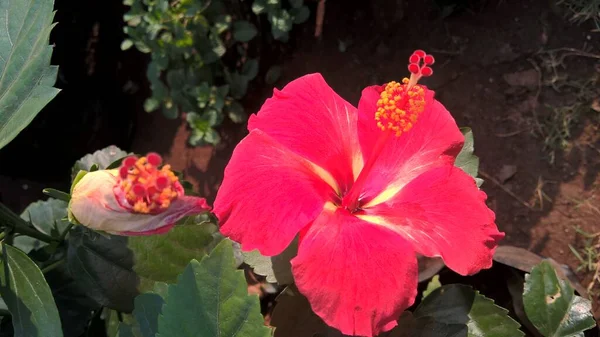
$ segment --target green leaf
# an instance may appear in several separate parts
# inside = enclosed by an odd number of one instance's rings
[[[160,103],[156,98],[152,97],[150,97],[144,101],[144,111],[149,112],[150,112],[154,111],[158,109],[160,105]]]
[[[40,269],[26,254],[18,249],[2,243],[2,263],[0,263],[0,293],[11,313],[15,337],[63,337],[59,314],[50,289]]]
[[[478,335],[468,334],[467,326],[463,324],[447,324],[436,321],[433,317],[426,316],[415,318],[411,312],[405,310],[398,320],[398,326],[388,332],[380,334],[379,337],[461,337],[465,336],[474,337],[474,336],[483,337],[488,335]]]
[[[121,44],[120,48],[122,49],[120,50],[126,50],[130,49],[133,45],[133,41],[129,39],[125,39]]]
[[[214,336],[229,337],[237,336],[252,337],[266,337],[271,336],[271,329],[265,326],[260,310],[259,298],[255,295],[248,295],[246,282],[243,271],[236,269],[232,246],[230,240],[224,240],[215,248],[211,254],[203,258],[200,262],[192,259],[176,283],[168,286],[168,297],[158,321],[158,337],[210,337]]]
[[[2,1],[0,3],[0,61],[0,150],[12,140],[34,119],[38,112],[56,96],[60,90],[53,87],[56,81],[58,70],[58,66],[50,66],[52,48],[49,44],[49,35],[54,26],[52,22],[54,17],[53,8],[54,0]]]
[[[221,15],[216,18],[214,25],[216,30],[216,34],[220,34],[227,30],[231,26],[232,18],[230,15]]]
[[[61,200],[49,198],[47,201],[37,201],[28,205],[26,209],[21,213],[21,218],[29,222],[40,232],[57,237],[70,225],[66,219],[67,215],[67,202]],[[28,253],[35,249],[39,249],[48,245],[48,243],[26,236],[19,236],[14,238],[14,246]]]
[[[90,171],[93,164],[97,164],[98,168],[102,170],[107,168],[112,163],[129,155],[128,153],[113,145],[107,147],[100,150],[95,151],[94,153],[85,155],[75,163],[71,173],[74,175],[81,170]]]
[[[435,290],[441,287],[441,284],[439,280],[439,275],[435,275],[429,282],[426,289],[424,290],[422,295],[422,299],[424,299],[428,296]]]
[[[461,169],[475,179],[478,187],[483,183],[483,179],[477,178],[479,165],[479,158],[473,154],[474,152],[474,140],[472,131],[469,127],[465,127],[460,129],[465,138],[463,147],[457,157],[455,162],[455,166]]]
[[[289,0],[289,2],[293,9],[294,8],[299,8],[303,6],[304,0]]]
[[[280,78],[282,73],[282,69],[281,66],[275,65],[270,67],[265,76],[265,82],[271,85],[272,85]]]
[[[75,228],[70,235],[67,257],[67,263],[80,287],[87,289],[89,294],[98,304],[124,312],[132,312],[134,305],[134,299],[139,293],[152,290],[158,282],[174,282],[191,259],[200,259],[221,239],[214,224],[208,223],[197,224],[203,221],[201,216],[187,218],[189,224],[177,225],[167,233],[159,235],[125,237],[105,234],[101,235],[82,226]]]
[[[429,317],[437,323],[444,324],[460,329],[460,325],[466,325],[468,329],[468,336],[503,337],[509,336],[513,337],[525,335],[519,329],[520,325],[507,315],[508,311],[494,304],[492,300],[487,298],[468,286],[457,284],[450,284],[436,289],[432,292],[423,300],[414,313],[415,318]]]
[[[543,336],[550,337],[583,336],[583,331],[596,326],[595,321],[591,312],[591,301],[575,295],[572,287],[569,282],[558,278],[557,274],[550,262],[544,261],[532,268],[531,274],[526,274],[523,296],[523,302],[526,315],[531,322]]]
[[[291,270],[291,265],[290,261],[297,255],[298,247],[298,241],[296,237],[292,242],[281,254],[271,257],[263,256],[257,249],[249,252],[242,252],[245,263],[252,267],[255,273],[266,277],[267,282],[283,284],[293,284],[294,282],[293,276]]]
[[[310,11],[307,6],[300,6],[302,7],[292,9],[290,12],[291,16],[292,14],[294,24],[300,24],[305,22],[310,16]]]
[[[247,120],[247,116],[245,113],[244,108],[240,103],[236,101],[232,101],[229,105],[226,106],[226,111],[228,115],[228,116],[233,122],[237,123],[241,123],[246,121]]]
[[[254,0],[252,4],[252,10],[254,14],[258,15],[265,12],[266,6],[266,0]]]
[[[251,23],[242,19],[241,21],[237,21],[233,23],[233,36],[236,41],[243,42],[247,42],[253,39],[257,34],[257,30],[255,26]]]
[[[230,85],[231,91],[231,96],[235,99],[241,99],[246,94],[248,85],[248,78],[236,72],[232,74],[231,79]]]
[[[141,333],[144,337],[155,337],[158,330],[158,318],[161,312],[163,305],[165,302],[163,298],[159,294],[153,293],[145,293],[135,297],[135,307],[133,314],[137,322],[138,322]]]
[[[259,63],[257,59],[248,59],[244,64],[240,73],[244,76],[249,80],[251,80],[255,78],[258,74],[259,68]]]
[[[65,192],[50,188],[46,188],[42,190],[42,192],[52,198],[58,199],[67,202],[69,202],[71,198],[70,194]]]

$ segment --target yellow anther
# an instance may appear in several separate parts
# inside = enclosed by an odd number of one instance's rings
[[[398,136],[409,131],[417,121],[419,116],[423,111],[425,107],[425,91],[422,86],[416,85],[408,88],[408,79],[404,78],[401,84],[394,81],[388,83],[380,94],[380,98],[377,102],[377,109],[375,113],[375,118],[378,128],[384,131],[389,130],[393,132]]]

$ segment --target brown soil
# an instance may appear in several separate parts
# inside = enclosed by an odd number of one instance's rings
[[[589,232],[599,232],[600,202],[597,195],[600,145],[597,118],[586,115],[574,126],[570,145],[565,149],[554,149],[554,162],[550,163],[550,149],[544,148],[545,133],[539,129],[554,107],[572,104],[575,95],[570,91],[559,93],[538,80],[550,77],[541,65],[548,56],[539,52],[564,48],[585,49],[596,57],[569,55],[559,70],[568,73],[571,79],[582,81],[598,71],[600,44],[598,33],[589,33],[591,26],[573,26],[557,14],[557,10],[543,1],[491,1],[485,5],[470,6],[442,20],[439,10],[429,4],[408,3],[404,9],[404,17],[395,21],[379,20],[379,16],[395,9],[395,1],[383,1],[372,7],[364,0],[353,5],[339,1],[327,1],[323,38],[314,39],[313,26],[307,25],[295,34],[295,49],[283,62],[284,75],[276,85],[279,89],[293,79],[308,73],[320,72],[334,89],[350,102],[357,104],[363,86],[401,79],[407,75],[406,60],[414,49],[423,49],[436,55],[435,74],[423,82],[437,92],[437,97],[451,112],[460,126],[471,126],[475,136],[476,153],[481,159],[480,170],[486,181],[482,188],[488,195],[488,204],[496,212],[498,227],[507,234],[503,243],[523,247],[576,268],[579,262],[570,251],[568,245],[582,243],[573,226],[578,226]],[[233,147],[246,133],[245,126],[227,125],[220,131],[226,140],[218,148],[204,147],[191,148],[185,144],[189,134],[183,121],[167,121],[159,115],[141,117],[142,125],[132,148],[137,151],[157,150],[165,154],[176,169],[181,169],[208,199],[212,201]],[[247,110],[255,113],[272,90],[256,85],[245,102]],[[583,271],[580,276],[586,286],[592,275]],[[504,173],[515,169],[514,176],[508,177]],[[340,43],[346,43],[346,51],[340,51]]]

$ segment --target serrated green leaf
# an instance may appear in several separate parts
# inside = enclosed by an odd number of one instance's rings
[[[290,261],[297,255],[298,245],[298,240],[296,237],[289,246],[280,254],[276,256],[270,257],[263,256],[257,249],[249,252],[242,252],[245,263],[252,267],[255,273],[266,277],[267,282],[283,284],[291,284],[295,282],[291,271],[291,265]]]
[[[18,249],[2,243],[2,263],[0,263],[0,293],[11,313],[15,337],[63,337],[60,317],[52,293],[39,267],[23,252]]]
[[[233,36],[236,41],[247,42],[253,39],[258,33],[256,28],[253,24],[249,22],[244,20],[240,20],[233,23]]]
[[[67,202],[57,199],[49,198],[48,200],[42,201],[37,201],[28,205],[21,215],[21,218],[30,223],[39,231],[52,236],[53,231],[57,231],[61,233],[70,225],[66,219],[67,215]],[[31,237],[25,236],[19,236],[14,239],[14,246],[28,253],[35,249],[39,249],[48,245],[47,243]]]
[[[465,138],[463,147],[457,157],[455,162],[455,166],[462,169],[465,172],[474,178],[479,186],[483,183],[483,179],[477,178],[479,165],[479,158],[473,154],[474,152],[474,139],[473,134],[471,129],[467,127],[464,127],[460,129],[463,134]]]
[[[244,76],[249,80],[251,80],[255,78],[258,74],[259,68],[259,63],[257,59],[248,59],[244,64],[240,73]]]
[[[427,297],[429,295],[435,290],[441,287],[441,284],[439,280],[439,275],[434,275],[432,279],[428,282],[426,289],[423,291],[422,298],[423,299]]]
[[[178,279],[177,283],[169,286],[167,299],[158,322],[159,332],[156,337],[210,337],[214,336],[229,337],[237,336],[254,337],[264,337],[271,336],[271,329],[265,326],[263,318],[261,314],[259,301],[257,295],[248,295],[246,281],[242,270],[236,270],[231,242],[224,240],[207,256],[200,261],[192,260]]]
[[[53,47],[49,45],[49,35],[54,26],[52,23],[54,16],[53,8],[54,0],[23,0],[21,1],[0,1],[0,58],[0,149],[11,141],[34,119],[38,112],[56,96],[60,90],[54,87],[59,67],[50,65]]]
[[[468,337],[504,337],[509,336],[513,337],[524,336],[523,332],[519,330],[520,325],[508,315],[507,310],[494,304],[492,300],[487,298],[468,286],[457,284],[449,284],[436,289],[423,300],[414,313],[415,318],[428,317],[432,318],[435,322],[448,325],[466,325],[468,329]]]
[[[574,290],[569,282],[558,278],[557,274],[550,262],[544,261],[532,268],[530,275],[526,273],[523,297],[523,302],[526,315],[531,322],[543,336],[550,337],[583,336],[583,332],[595,326],[596,324],[591,311],[592,306],[590,301],[574,294]]]

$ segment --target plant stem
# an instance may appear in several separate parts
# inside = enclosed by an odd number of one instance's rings
[[[41,232],[31,226],[26,222],[0,202],[0,219],[3,218],[7,221],[3,222],[8,226],[12,228],[14,232],[29,236],[37,239],[44,242],[48,243],[59,240]]]
[[[44,273],[44,274],[60,266],[65,263],[65,260],[63,259],[56,261],[41,269],[42,273]]]
[[[66,236],[67,235],[74,225],[73,223],[69,223],[67,227],[65,229],[61,234],[59,238],[59,242],[60,240],[61,242],[65,240]]]

